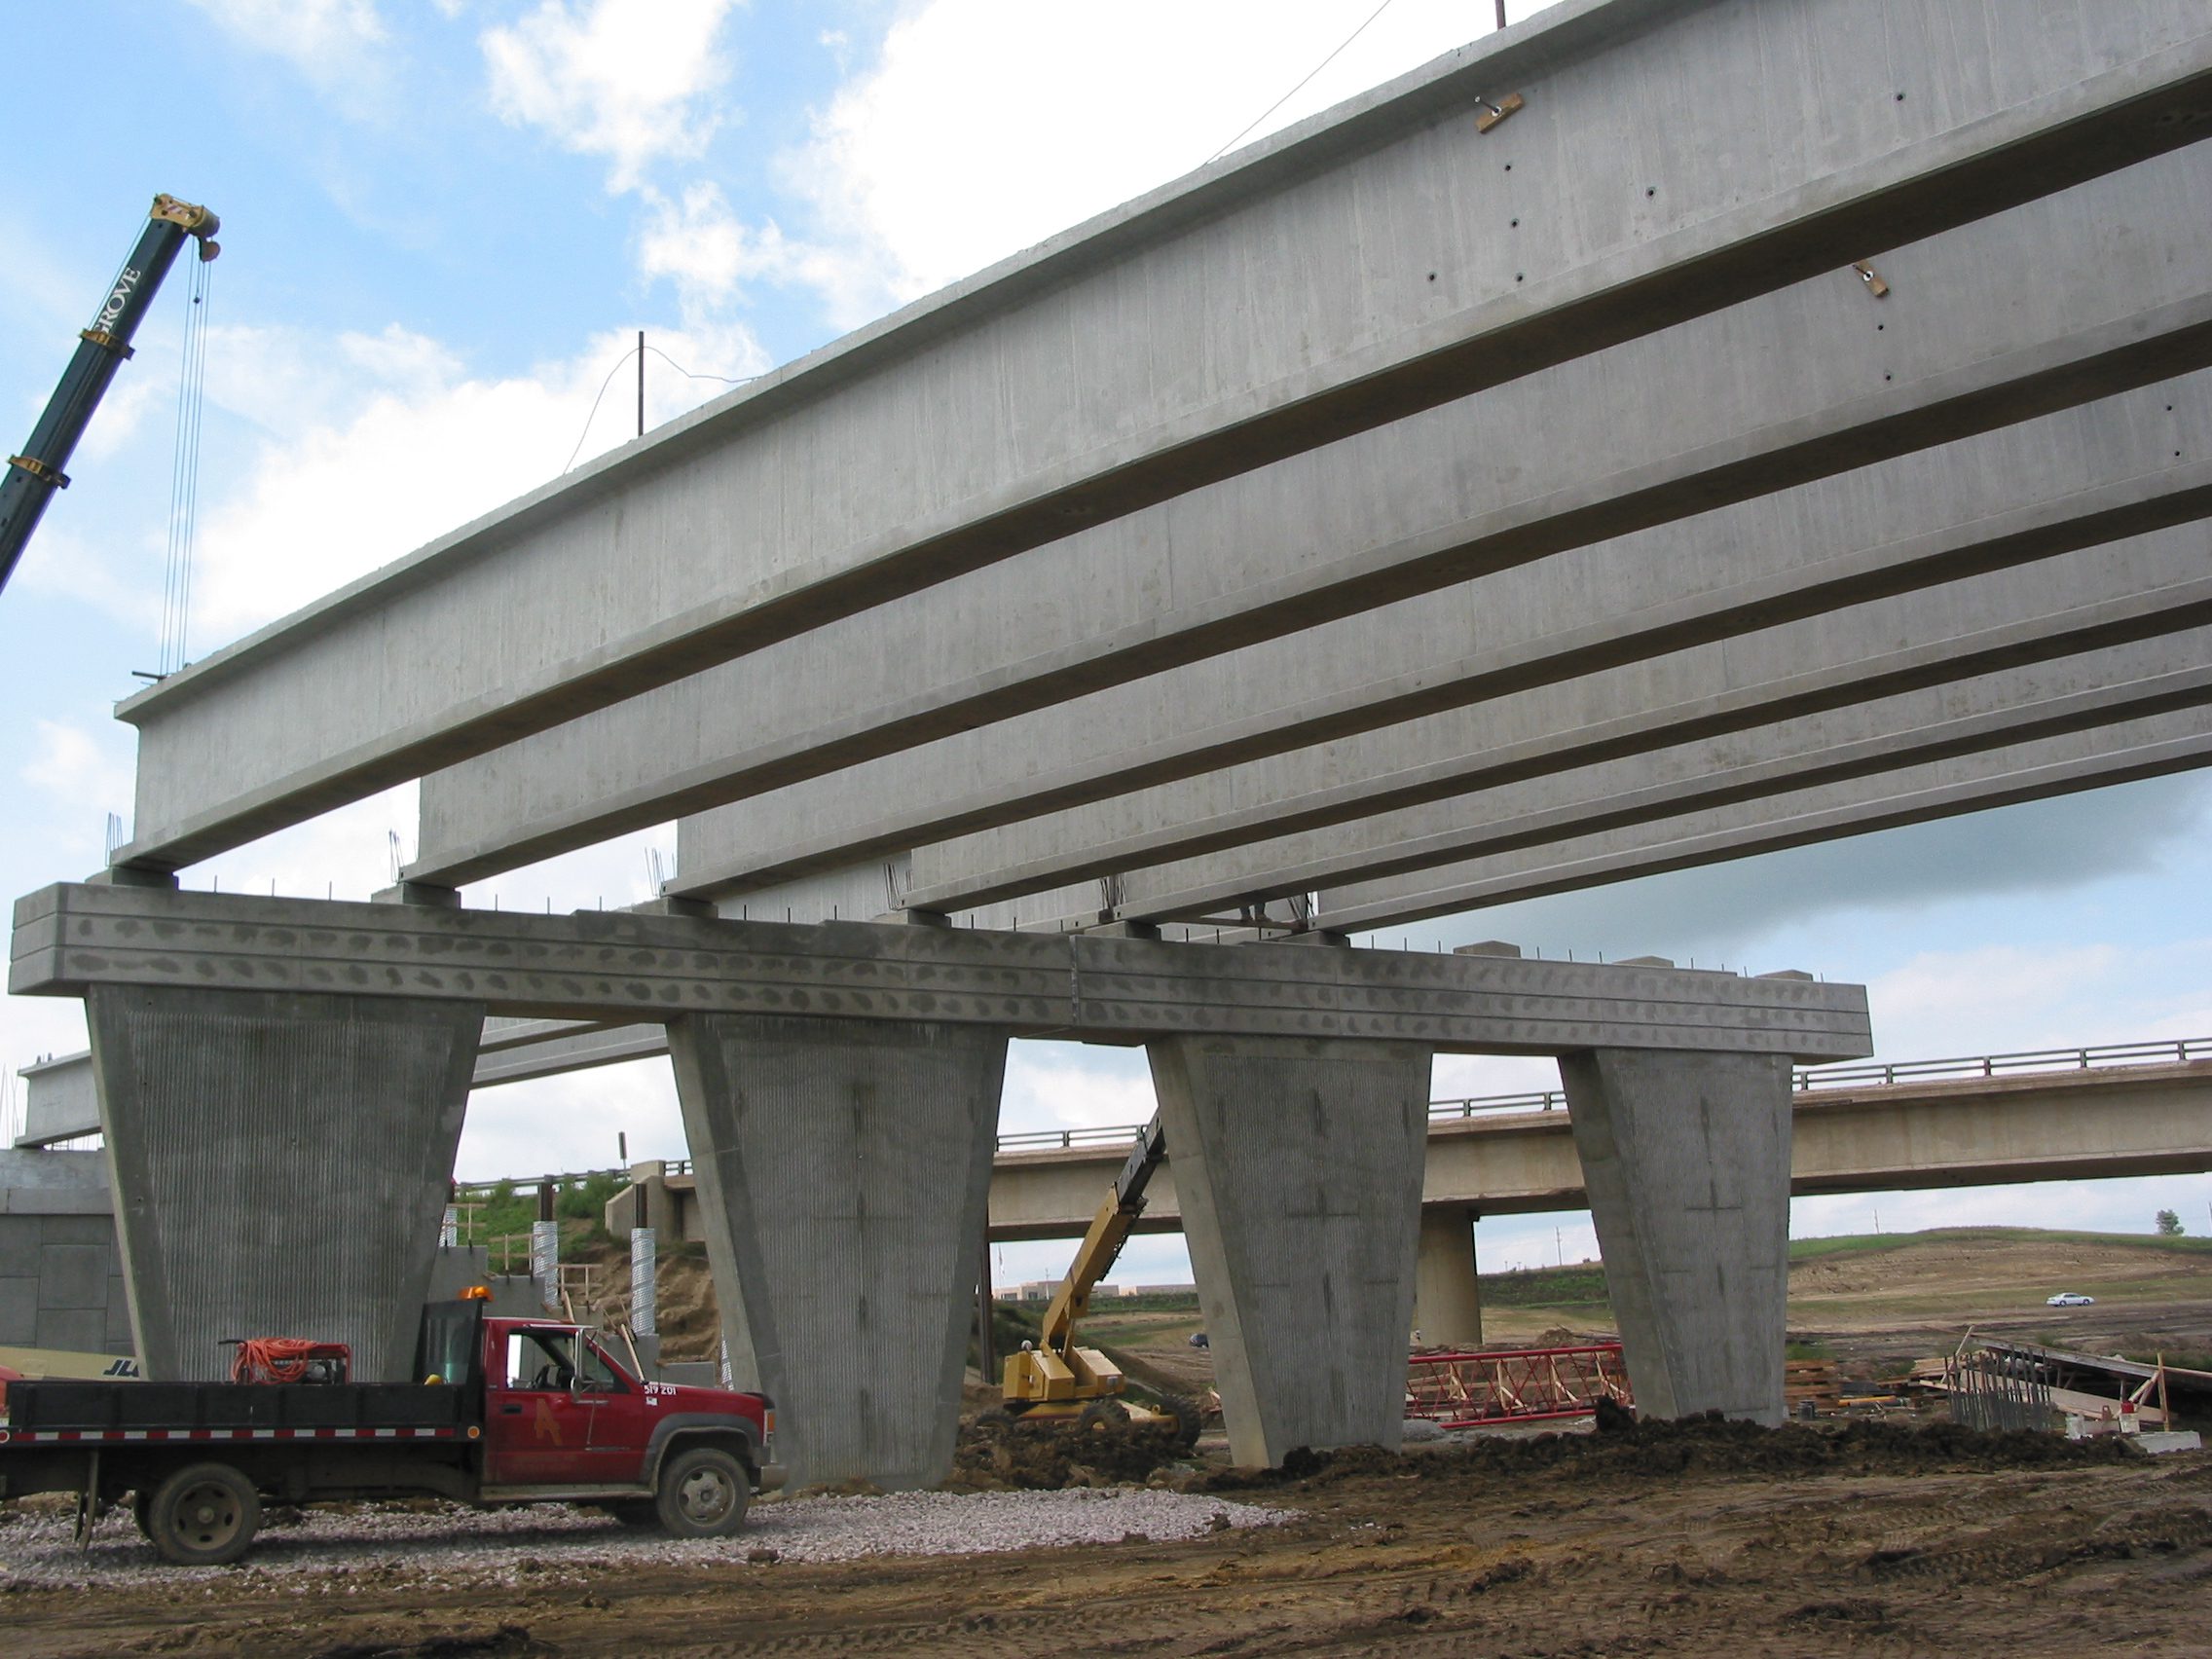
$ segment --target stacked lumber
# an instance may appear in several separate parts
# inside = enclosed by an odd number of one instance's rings
[[[1835,1361],[1831,1359],[1803,1359],[1785,1361],[1785,1401],[1787,1410],[1794,1416],[1804,1401],[1811,1401],[1816,1410],[1836,1410],[1840,1402]]]

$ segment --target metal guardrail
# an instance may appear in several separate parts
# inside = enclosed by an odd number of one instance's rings
[[[2028,1051],[2006,1054],[1927,1060],[1893,1064],[1838,1065],[1800,1069],[1796,1074],[1796,1088],[1801,1090],[1871,1084],[1882,1085],[1951,1078],[1990,1078],[2026,1073],[2044,1073],[2212,1060],[2212,1037]]]
[[[1839,1065],[1796,1069],[1793,1088],[1798,1091],[1945,1079],[2004,1076],[2212,1060],[2212,1036],[1885,1064]],[[1010,1133],[997,1136],[997,1150],[1001,1153],[1123,1146],[1133,1140],[1144,1125],[1131,1124]],[[1428,1105],[1430,1122],[1451,1121],[1494,1113],[1564,1112],[1567,1106],[1563,1089],[1435,1100]],[[620,1169],[516,1180],[512,1184],[518,1192],[548,1178],[567,1185],[597,1173],[626,1178],[629,1171]],[[662,1161],[666,1174],[692,1174],[691,1159]],[[492,1190],[501,1182],[457,1183],[456,1194]]]

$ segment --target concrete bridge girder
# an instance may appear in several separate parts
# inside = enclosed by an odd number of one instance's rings
[[[2212,716],[2194,706],[1848,781],[1774,794],[1752,803],[1710,807],[1692,813],[1395,875],[1324,888],[1315,897],[1312,926],[1357,934],[1544,896],[2197,768],[2212,762]]]
[[[2046,738],[2106,728],[2164,713],[2196,714],[2212,703],[2212,671],[2202,666],[2212,627],[2136,646],[2093,653],[1777,722],[1753,731],[1681,744],[1526,784],[1479,790],[1121,876],[1115,912],[1124,919],[1155,921],[1237,914],[1242,904],[1435,866],[1776,796],[1998,751],[2019,754]],[[2195,585],[2212,618],[2212,581]]]
[[[845,861],[893,800],[933,831],[879,830],[859,851],[924,840],[1310,742],[1314,718],[1345,731],[1404,719],[1377,663],[1435,664],[1421,697],[1445,701],[1454,654],[1492,629],[1484,583],[1462,584],[2161,380],[2203,365],[2209,346],[2184,317],[2212,248],[2212,182],[2188,155],[2162,159],[1886,255],[1905,285],[1877,304],[1843,271],[1220,484],[984,573],[944,597],[947,635],[967,639],[972,613],[1035,618],[1012,650],[979,650],[953,685],[977,731],[940,737],[891,728],[935,693],[901,680],[871,711],[844,705],[862,686],[815,699],[808,656],[729,666],[425,780],[421,878],[456,882],[698,805],[785,786],[682,850],[676,889],[697,897]],[[1592,626],[1621,593],[1694,591],[1708,543],[1689,529],[1637,548],[1663,574],[1638,573],[1624,589],[1536,571],[1504,595],[1541,595],[1563,629]],[[1840,554],[1942,527],[1955,498],[1998,513],[2014,501],[1952,478],[1898,498],[1863,491],[1864,518],[1814,533],[1817,546]],[[2124,479],[2172,467],[2166,398],[2109,464]],[[1796,564],[1790,533],[1732,555],[1749,578]],[[810,644],[825,662],[883,654],[858,624]],[[2139,328],[2165,336],[2157,351],[2114,357],[2108,348]],[[813,771],[836,775],[788,782],[799,743]],[[2161,245],[2159,258],[2120,253],[2137,235]],[[1788,374],[1745,377],[1746,362],[1788,364]],[[1805,501],[1772,519],[1796,528]]]
[[[2092,416],[2006,411],[2001,430],[1877,465],[1878,452],[1854,452],[1848,472],[1812,486],[1779,474],[1750,492],[1734,474],[1671,515],[1677,522],[1639,532],[1628,512],[1653,513],[1648,468],[1605,478],[1569,444],[1524,456],[1513,447],[1571,426],[1575,411],[1601,408],[1692,475],[1714,457],[1683,453],[1682,404],[1725,414],[1763,400],[1796,417],[1822,405],[1792,375],[1749,386],[1680,386],[1644,403],[1633,388],[1670,386],[1671,364],[1607,365],[1621,369],[1568,397],[1539,403],[1544,376],[1429,419],[1464,416],[1469,429],[1455,442],[1309,458],[1309,468],[1339,459],[1346,477],[1266,498],[1272,472],[1240,481],[1245,510],[1210,529],[1221,541],[1285,549],[1287,569],[1313,571],[1361,540],[1335,519],[1379,479],[1397,487],[1376,522],[1405,527],[1404,559],[1480,546],[1480,579],[1344,620],[1305,617],[1267,643],[765,793],[682,822],[677,888],[709,897],[1105,801],[1067,818],[1078,847],[1091,819],[1137,834],[1155,826],[1121,795],[1142,789],[1176,820],[1211,816],[1243,797],[1254,761],[1429,716],[1343,755],[1395,769],[1419,762],[1419,732],[1463,733],[1472,721],[1434,715],[1695,646],[1997,569],[1976,590],[2000,593],[2036,573],[2010,567],[2204,516],[2202,437],[2212,426],[2204,375],[2171,382],[2181,357],[2153,368],[2154,393],[2099,399]],[[647,718],[645,704],[519,747],[506,756],[513,793],[441,777],[425,787],[427,845],[441,816],[507,827],[548,807],[554,790],[631,802],[645,788],[636,756],[688,693],[673,687]],[[1777,300],[1770,341],[1680,350],[1700,363],[1792,360],[1799,314]],[[995,875],[974,841],[927,851],[915,878],[926,889]],[[1869,378],[1976,359],[1965,341],[1898,363],[1834,349]],[[998,836],[1016,869],[1059,851],[1058,822]],[[1514,459],[1510,486],[1483,496],[1459,481],[1471,456]],[[1962,309],[1992,297],[1962,271],[1928,275]],[[1386,547],[1360,598],[1380,606],[1397,572]],[[1887,648],[1890,607],[1867,608],[1868,650]],[[694,711],[708,734],[731,704],[701,696]],[[1469,493],[1468,520],[1445,525],[1454,491]],[[1780,448],[1805,433],[1787,418],[1769,435]],[[1565,551],[1538,537],[1578,523]],[[678,743],[695,781],[709,762]],[[1576,690],[1565,685],[1544,706],[1570,706]],[[1599,502],[1623,519],[1591,526]],[[1313,752],[1308,771],[1326,769],[1329,751]],[[1284,500],[1306,509],[1275,521]]]
[[[1915,626],[1795,625],[1483,705],[1481,709],[1221,771],[1195,788],[1167,788],[914,853],[903,903],[955,914],[1112,874],[1114,915],[1139,921],[1211,912],[1259,899],[1451,860],[1420,845],[1546,823],[1551,839],[1605,827],[1587,821],[1655,788],[1729,771],[1848,764],[1871,732],[1897,735],[1893,758],[1864,755],[1876,772],[1909,763],[1910,751],[1966,753],[2187,702],[2212,631],[2212,580],[2189,578],[2203,568],[2205,533],[2194,527],[2105,548],[2078,572],[2076,602],[2046,608],[2040,596],[1973,582],[1929,597],[1931,617]],[[1956,600],[1978,605],[1978,614],[1951,633],[1943,614]]]
[[[1783,0],[1752,10],[1682,0],[1568,4],[1546,24],[1483,44],[857,335],[169,680],[124,709],[142,733],[137,835],[124,861],[171,868],[366,793],[1160,500],[1757,295],[2182,146],[2212,64],[2212,31],[2195,4],[2136,0],[2091,37],[2055,2],[2046,27],[1959,32],[1938,0],[1875,9],[1865,0]],[[1529,210],[1516,238],[1496,232],[1518,190],[1555,173],[1584,192],[1573,212]],[[1876,25],[1912,32],[1917,97],[1876,55],[1831,49]],[[1525,84],[1529,107],[1489,136],[1468,120],[1500,75]],[[1796,76],[1818,61],[1828,99],[1817,142],[1805,134]],[[1654,172],[1641,197],[1617,166],[1630,147]],[[1587,180],[1621,182],[1599,201]]]

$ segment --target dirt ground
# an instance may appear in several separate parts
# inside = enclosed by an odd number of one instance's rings
[[[1313,1458],[1297,1478],[1216,1473],[1207,1487],[1295,1513],[1287,1524],[1196,1539],[949,1558],[880,1558],[817,1566],[725,1561],[699,1570],[616,1568],[571,1553],[511,1582],[399,1582],[379,1567],[320,1584],[166,1587],[10,1594],[0,1613],[16,1659],[99,1654],[502,1655],[971,1654],[987,1651],[1148,1655],[1836,1653],[2202,1654],[2212,1601],[2212,1456],[2144,1457],[2118,1446],[1863,1425],[1837,1432],[1693,1424],[1490,1442],[1469,1450]]]
[[[488,1573],[433,1543],[403,1559],[291,1578],[244,1571],[55,1590],[0,1587],[0,1650],[17,1659],[102,1654],[497,1655],[974,1654],[1261,1655],[1927,1654],[1946,1652],[2205,1654],[2212,1644],[2212,1452],[2147,1457],[2109,1441],[2084,1445],[1877,1420],[1767,1430],[1718,1423],[1613,1425],[1595,1433],[1514,1433],[1462,1444],[1295,1457],[1288,1472],[1254,1475],[1229,1469],[1219,1448],[1196,1465],[1132,1429],[1121,1447],[1016,1446],[972,1431],[950,1490],[1139,1482],[1288,1512],[1288,1521],[1161,1543],[1133,1533],[1113,1544],[961,1556],[886,1555],[807,1565],[726,1554],[695,1564],[610,1560],[588,1526],[511,1569]],[[1944,1351],[1965,1325],[2096,1350],[2212,1351],[2212,1274],[2195,1262],[2089,1246],[1962,1249],[1953,1241],[1853,1261],[1802,1264],[1792,1276],[1791,1336],[1833,1351],[1846,1370]],[[1187,1346],[1188,1317],[1118,1330],[1119,1347],[1187,1393],[1207,1381],[1209,1355]],[[1491,1332],[1508,1342],[1603,1326],[1604,1311],[1514,1309]],[[2097,1295],[2095,1308],[2049,1310],[2043,1297],[2062,1287]]]

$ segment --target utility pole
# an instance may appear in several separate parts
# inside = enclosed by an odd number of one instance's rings
[[[1495,14],[1497,29],[1502,30],[1507,26],[1505,0],[1495,0]]]
[[[637,355],[638,361],[637,435],[642,438],[645,433],[645,333],[642,328],[638,334]]]

